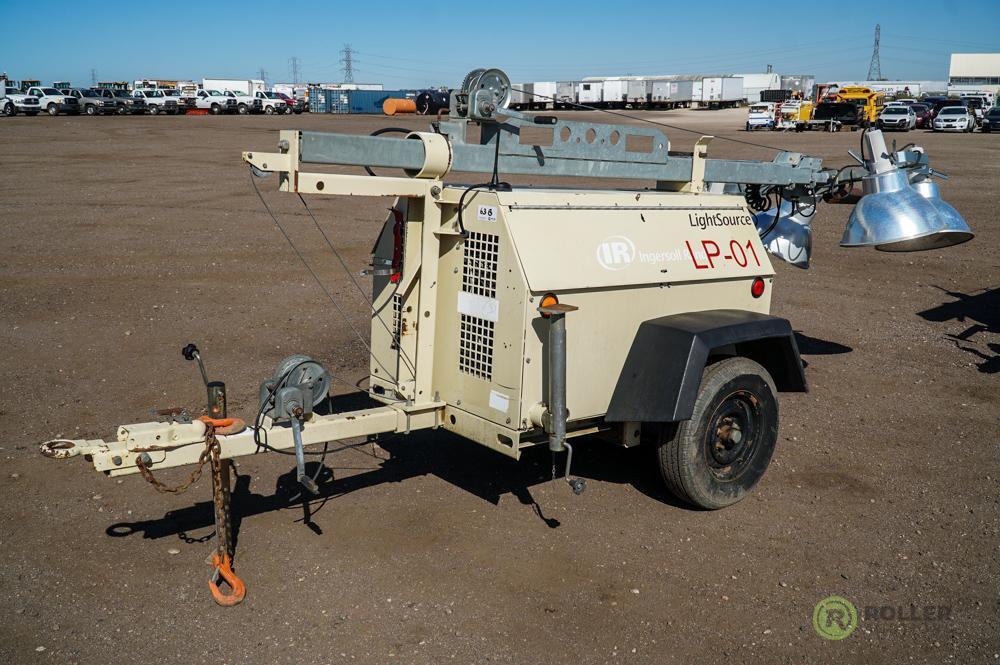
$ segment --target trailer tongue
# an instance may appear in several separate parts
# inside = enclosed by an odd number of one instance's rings
[[[442,427],[515,459],[528,447],[546,445],[554,457],[565,452],[564,476],[576,494],[585,486],[571,475],[571,438],[593,433],[626,447],[647,439],[657,446],[664,481],[675,494],[693,505],[717,509],[740,500],[763,476],[777,441],[777,392],[807,389],[790,323],[768,314],[774,271],[767,256],[808,266],[812,214],[821,202],[843,200],[860,180],[865,193],[852,215],[841,244],[895,251],[933,250],[973,237],[958,212],[940,200],[925,153],[918,148],[890,154],[879,132],[865,134],[867,153],[856,166],[826,170],[816,158],[783,151],[770,162],[709,159],[710,137],[701,137],[691,155],[672,154],[667,137],[655,126],[575,122],[507,110],[511,84],[502,71],[474,70],[451,96],[449,118],[401,138],[281,130],[277,152],[242,154],[255,177],[277,174],[277,189],[302,195],[395,197],[373,250],[369,394],[374,407],[340,413],[319,412],[331,379],[320,363],[303,355],[289,357],[261,384],[259,409],[243,422],[227,414],[224,383],[210,381],[195,347],[185,348],[185,358],[198,361],[208,396],[207,416],[192,420],[170,413],[165,421],[122,425],[112,440],[50,440],[41,449],[50,458],[86,457],[97,470],[115,476],[140,473],[163,492],[187,489],[166,486],[154,475],[165,468],[210,464],[219,540],[210,585],[219,604],[238,603],[245,588],[231,569],[229,459],[269,451],[295,452],[297,479],[307,497],[325,492],[304,470],[308,446],[346,439]],[[625,190],[512,187],[500,180],[500,174],[647,180],[651,187]],[[308,164],[403,169],[402,176],[336,174],[304,169]],[[490,174],[482,184],[458,185],[444,179],[454,173]],[[472,124],[481,130],[478,143],[465,141]]]

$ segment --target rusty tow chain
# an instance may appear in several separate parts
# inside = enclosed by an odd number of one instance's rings
[[[191,473],[187,480],[175,486],[169,486],[155,478],[152,471],[147,467],[142,454],[136,460],[136,465],[143,478],[158,492],[165,493],[179,494],[184,492],[201,478],[204,466],[211,458],[214,450],[221,450],[215,431],[214,424],[206,423],[205,440],[205,448],[199,456],[196,468]]]

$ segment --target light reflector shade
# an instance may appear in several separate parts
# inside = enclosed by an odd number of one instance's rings
[[[947,231],[945,217],[931,200],[921,195],[910,186],[906,173],[895,169],[887,172],[870,175],[863,178],[864,195],[852,212],[840,244],[845,247],[858,247],[871,246],[884,251],[920,251],[945,247],[960,241],[954,233]]]
[[[793,204],[782,199],[780,206],[754,215],[754,220],[759,232],[763,233],[762,241],[770,254],[794,266],[805,269],[809,267],[812,245],[811,214],[808,218],[799,212],[793,213]],[[780,209],[780,216],[776,224],[774,220],[775,214]]]
[[[916,251],[943,248],[963,243],[972,239],[974,235],[969,226],[955,208],[941,199],[938,186],[929,179],[910,185],[918,194],[930,202],[936,209],[942,226],[934,236],[928,236],[912,241],[904,241],[875,247],[882,251]],[[918,247],[909,247],[914,242],[919,243]]]

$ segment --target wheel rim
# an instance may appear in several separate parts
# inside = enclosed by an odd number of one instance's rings
[[[723,482],[736,481],[750,468],[758,450],[761,433],[761,415],[758,400],[752,393],[741,390],[729,395],[718,404],[709,421],[709,425],[705,432],[703,447],[708,468],[714,477]]]

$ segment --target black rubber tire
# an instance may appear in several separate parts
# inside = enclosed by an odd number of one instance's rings
[[[210,108],[210,112],[212,115],[216,115],[220,114],[221,110],[221,108],[218,104],[214,103],[213,103]]]
[[[97,114],[97,107],[92,104],[87,104],[84,111],[86,115],[93,116]]]
[[[691,419],[680,423],[661,426],[658,430],[657,455],[662,476],[668,490],[679,499],[700,508],[715,510],[737,503],[749,493],[765,473],[774,451],[778,429],[778,406],[774,382],[765,368],[750,359],[734,356],[705,367]],[[736,421],[742,423],[741,434],[746,437],[732,450],[728,449],[717,435],[707,432],[713,423],[726,422],[723,413],[737,413]],[[735,464],[723,465],[727,454],[736,455]]]
[[[128,114],[128,110],[126,106],[127,105],[121,104],[117,106],[116,111],[118,115],[124,115]]]
[[[149,114],[153,116],[158,115],[159,111],[159,109],[157,105],[150,105],[149,108]]]
[[[265,107],[264,112],[267,115],[273,115],[275,111],[273,106],[269,106]]]
[[[246,115],[249,113],[249,109],[246,104],[245,104],[240,103],[237,107],[237,113],[240,115]]]
[[[46,107],[46,112],[51,116],[57,116],[59,112],[56,104],[51,103]]]
[[[11,102],[7,102],[3,108],[3,114],[9,117],[14,117],[17,113],[17,107]]]

